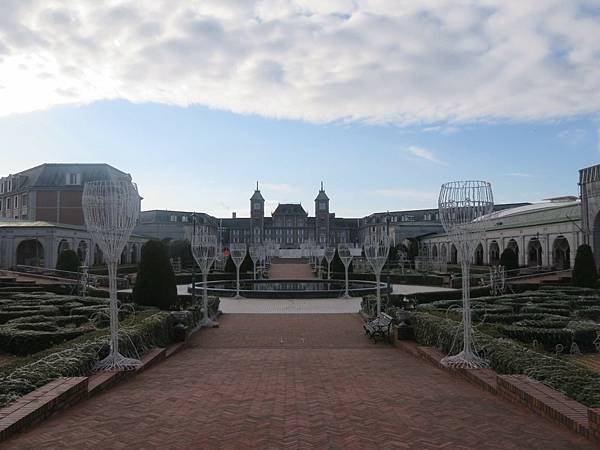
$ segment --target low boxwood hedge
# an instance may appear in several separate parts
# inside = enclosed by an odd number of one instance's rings
[[[84,376],[89,374],[95,362],[107,355],[109,350],[108,338],[109,330],[98,330],[84,335],[65,343],[27,357],[6,363],[0,366],[0,407],[4,406],[25,394],[59,377],[72,376]],[[120,339],[120,349],[122,353],[133,356],[139,353],[140,355],[153,346],[165,346],[173,340],[172,318],[168,312],[147,311],[137,316],[130,318],[122,323],[122,335]]]
[[[493,337],[475,330],[475,340],[481,351],[489,361],[492,368],[500,374],[523,374],[542,382],[589,407],[600,407],[600,374],[573,363],[561,357],[536,351],[509,339]],[[437,347],[445,353],[462,348],[462,334],[457,332],[463,328],[458,322],[423,312],[416,312],[410,314],[410,319],[416,339],[418,343]]]

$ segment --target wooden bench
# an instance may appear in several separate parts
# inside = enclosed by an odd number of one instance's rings
[[[385,313],[380,313],[376,318],[371,321],[365,323],[363,326],[366,335],[376,343],[378,338],[385,339],[390,343],[391,332],[391,328],[393,321],[392,317]]]

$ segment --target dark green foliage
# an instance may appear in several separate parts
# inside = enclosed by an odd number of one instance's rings
[[[140,264],[135,286],[133,290],[133,298],[136,303],[142,305],[158,307],[159,309],[168,310],[177,300],[177,290],[174,272],[170,263],[166,246],[163,242],[155,240],[150,240],[142,246]]]
[[[598,277],[594,258],[591,247],[587,244],[583,244],[578,247],[575,260],[572,282],[576,287],[586,287],[590,288],[595,287]]]
[[[78,256],[76,252],[69,249],[65,249],[59,254],[56,266],[56,270],[72,272],[78,272],[80,265],[80,261]]]
[[[502,253],[500,259],[500,265],[504,267],[505,271],[512,271],[518,269],[519,265],[518,258],[517,254],[510,248],[506,248]]]

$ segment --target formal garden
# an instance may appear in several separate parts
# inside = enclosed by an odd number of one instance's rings
[[[0,407],[8,404],[23,395],[59,377],[91,375],[96,369],[97,363],[107,356],[110,350],[110,303],[107,290],[89,289],[86,295],[70,295],[53,292],[43,292],[44,286],[30,287],[26,290],[37,292],[22,292],[17,288],[4,288],[0,294]],[[178,340],[184,339],[184,335],[198,325],[204,313],[203,305],[191,303],[189,299],[177,297],[175,276],[169,263],[166,245],[157,241],[150,241],[144,246],[134,293],[118,303],[119,335],[119,348],[123,354],[139,359],[151,347],[164,347]],[[208,314],[212,317],[216,315],[219,307],[219,299],[211,296],[208,300]]]
[[[580,355],[600,352],[600,292],[595,289],[566,286],[547,286],[537,290],[499,296],[483,296],[472,299],[472,314],[475,346],[480,354],[488,360],[491,368],[502,374],[525,374],[554,388],[589,407],[600,407],[600,374],[577,363],[577,359]],[[455,354],[463,345],[461,298],[434,299],[443,295],[410,298],[399,297],[383,303],[383,307],[404,329],[404,337],[416,340],[419,344],[437,347],[445,354]],[[376,302],[375,296],[363,299],[362,310],[368,315],[373,316]]]

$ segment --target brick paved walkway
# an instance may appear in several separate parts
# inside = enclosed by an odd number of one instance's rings
[[[192,347],[140,375],[58,415],[7,442],[5,448],[146,448],[271,449],[296,448],[373,449],[379,448],[450,449],[484,448],[489,449],[563,449],[592,448],[591,444],[520,407],[508,403],[399,350],[382,344],[371,345],[361,333],[358,315],[226,315],[221,318],[221,328],[204,330],[193,339]]]
[[[304,264],[289,263],[272,263],[269,270],[269,279],[308,279],[315,278],[315,275],[310,264],[302,263]]]

